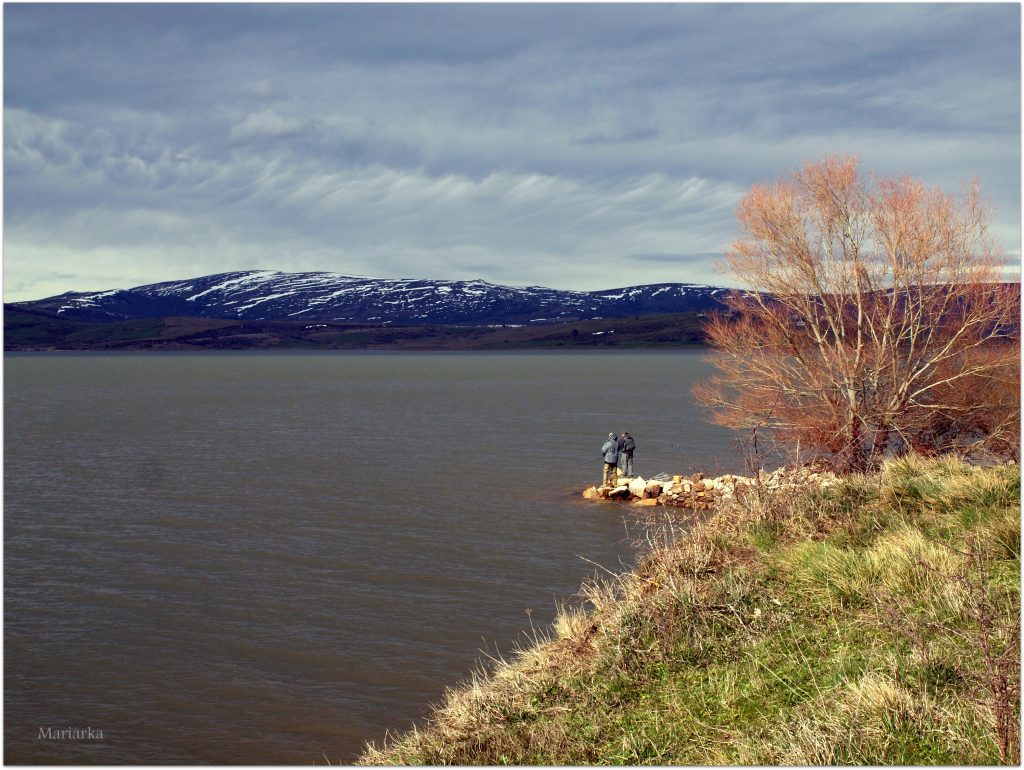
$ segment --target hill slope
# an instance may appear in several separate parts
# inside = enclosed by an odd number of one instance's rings
[[[1015,464],[980,470],[955,461],[908,458],[887,464],[882,473],[789,499],[758,500],[755,496],[682,534],[670,528],[634,571],[585,587],[589,607],[563,610],[550,637],[521,652],[516,659],[450,693],[425,727],[363,754],[361,764],[478,765],[664,764],[679,765],[789,764],[966,765],[1019,763],[1020,627],[1020,472]]]
[[[711,310],[720,307],[716,297],[727,292],[722,288],[682,283],[668,283],[590,292],[556,290],[542,287],[513,287],[496,285],[481,280],[463,281],[376,279],[321,272],[285,273],[274,271],[243,271],[147,285],[129,289],[87,293],[73,292],[31,302],[16,303],[21,309],[38,310],[74,320],[107,321],[157,317],[184,316],[246,320],[282,320],[417,324],[510,324]]]

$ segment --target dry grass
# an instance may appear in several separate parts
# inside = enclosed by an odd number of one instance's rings
[[[954,461],[908,458],[887,464],[877,476],[852,478],[829,490],[771,498],[751,498],[692,526],[667,517],[648,535],[645,555],[633,571],[592,581],[582,588],[583,605],[564,607],[547,633],[490,672],[476,671],[463,685],[447,692],[425,727],[368,747],[360,764],[548,764],[1011,764],[1020,747],[1006,725],[1019,717],[1019,468],[1010,465],[980,470]]]

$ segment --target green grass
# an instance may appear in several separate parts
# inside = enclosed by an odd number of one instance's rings
[[[654,764],[695,765],[770,764],[1016,764],[1019,760],[1020,527],[1019,470],[1015,464],[980,470],[949,459],[925,460],[913,457],[887,464],[879,475],[853,478],[836,488],[777,499],[745,501],[686,531],[670,522],[634,571],[585,586],[586,605],[563,610],[548,635],[507,663],[482,673],[447,694],[424,727],[366,748],[361,764],[489,765]]]
[[[162,338],[165,330],[165,319],[155,318],[103,323],[75,321],[42,314],[10,310],[4,307],[4,336],[6,349],[100,349],[122,346]]]

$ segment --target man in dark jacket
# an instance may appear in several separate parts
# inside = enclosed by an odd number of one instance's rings
[[[607,486],[610,482],[614,483],[615,479],[618,460],[618,441],[614,433],[609,433],[608,438],[601,448],[604,463],[603,468],[603,479],[602,484]]]
[[[633,474],[633,455],[636,445],[635,441],[628,432],[623,432],[618,440],[619,459],[619,463],[624,476],[632,478]]]

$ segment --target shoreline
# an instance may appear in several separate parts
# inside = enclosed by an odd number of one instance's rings
[[[66,348],[4,349],[3,355],[74,354],[95,355],[104,354],[199,354],[204,355],[219,354],[294,355],[373,354],[441,354],[478,355],[494,354],[509,355],[592,354],[618,354],[622,355],[654,353],[668,355],[681,352],[709,352],[713,349],[705,344],[655,347],[620,347],[614,346],[592,347],[550,347],[462,348],[320,348],[316,349],[297,347],[239,348],[184,347],[180,348],[125,347],[107,348]]]
[[[355,763],[363,765],[831,765],[980,765],[1018,762],[1020,661],[1020,467],[1013,462],[982,469],[950,458],[909,457],[887,462],[878,474],[846,477],[825,486],[780,486],[764,495],[742,495],[708,514],[673,523],[669,507],[646,540],[646,549],[631,570],[597,577],[583,585],[581,605],[563,606],[555,622],[507,661],[498,661],[450,690],[415,731],[387,734],[381,746],[370,742]],[[1009,656],[999,687],[986,663],[988,653]],[[978,627],[975,601],[987,601]]]
[[[468,324],[375,325],[335,321],[311,323],[288,320],[244,320],[189,317],[163,317],[113,321],[78,321],[20,311],[4,306],[5,351],[157,350],[340,350],[455,351],[657,349],[705,347],[702,317],[697,311],[518,325]]]

